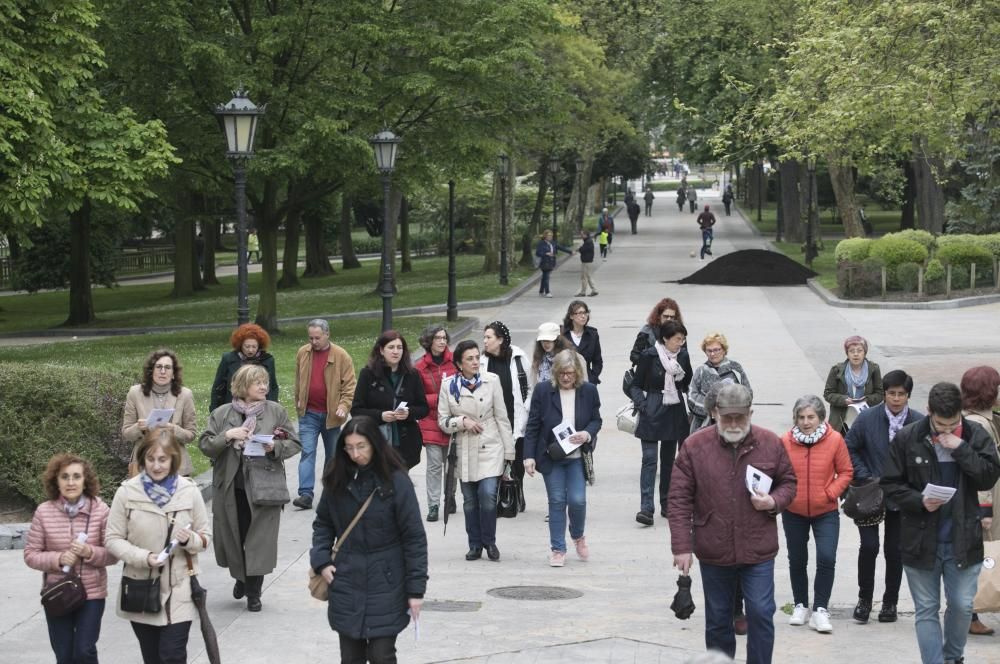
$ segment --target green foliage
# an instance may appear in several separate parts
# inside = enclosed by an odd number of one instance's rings
[[[1000,130],[994,114],[985,126],[973,124],[966,130],[969,141],[964,150],[964,156],[959,162],[963,185],[958,201],[950,201],[944,206],[948,232],[963,232],[984,233],[1000,231],[1000,143],[995,139]]]
[[[867,258],[860,262],[848,261],[838,261],[836,267],[837,284],[840,295],[845,298],[870,297],[881,293],[881,269],[883,264],[880,259]]]
[[[837,242],[834,253],[837,263],[847,261],[858,263],[869,256],[873,242],[873,240],[865,238],[850,238]]]
[[[904,262],[897,266],[895,274],[895,280],[906,294],[914,292],[918,289],[920,265],[914,262]]]
[[[927,249],[917,241],[887,236],[876,240],[872,245],[869,257],[881,259],[892,272],[900,263],[909,262],[924,263],[927,259],[929,254]]]
[[[939,248],[936,253],[936,257],[945,266],[949,265],[953,266],[953,279],[955,270],[963,270],[967,272],[970,265],[976,263],[978,269],[984,269],[993,264],[993,257],[987,248],[973,244],[959,244],[947,244]]]
[[[0,481],[37,503],[46,500],[39,477],[52,455],[61,452],[72,452],[90,461],[101,480],[103,497],[110,502],[119,482],[125,477],[131,446],[120,437],[125,395],[134,379],[125,374],[54,364],[3,362],[0,368],[0,429],[5,433],[0,439]]]
[[[1000,232],[987,235],[957,234],[942,235],[937,239],[937,246],[940,248],[957,245],[970,245],[979,247],[985,249],[995,258],[1000,258]]]
[[[906,229],[899,231],[885,234],[885,237],[899,238],[918,242],[928,250],[928,252],[932,252],[937,244],[935,236],[928,231],[921,229]]]
[[[945,279],[945,268],[939,259],[933,258],[927,264],[925,271],[925,281],[926,293],[931,294],[938,293],[943,291]]]

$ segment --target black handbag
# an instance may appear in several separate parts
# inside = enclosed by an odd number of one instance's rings
[[[869,526],[876,525],[884,519],[885,513],[885,507],[884,494],[878,479],[874,478],[853,481],[844,494],[843,512],[860,526]]]
[[[547,447],[547,455],[554,461],[559,461],[566,458],[567,454],[558,441],[550,443]]]
[[[520,495],[519,494],[517,481],[513,479],[511,471],[511,464],[508,462],[505,466],[499,482],[497,498],[496,511],[498,518],[515,518],[519,512]]]
[[[41,602],[47,614],[54,617],[62,617],[72,613],[82,606],[87,599],[86,591],[80,575],[76,570],[71,569],[59,578],[50,582],[46,574],[41,593]],[[86,525],[84,532],[89,532],[90,514],[88,513]],[[83,562],[81,558],[80,563],[80,572],[82,573]]]
[[[152,576],[154,570],[150,569],[149,577],[145,579],[137,579],[129,577],[123,575],[122,579],[120,597],[120,607],[122,611],[133,613],[159,613],[162,608],[160,592],[160,585],[161,575]],[[174,525],[175,512],[168,517],[169,523],[163,548],[166,549],[170,542],[172,532]]]
[[[247,478],[248,497],[253,504],[259,506],[280,506],[289,503],[291,499],[287,486],[287,482],[283,463],[279,460],[265,455],[261,457],[244,457],[244,463],[247,467]]]

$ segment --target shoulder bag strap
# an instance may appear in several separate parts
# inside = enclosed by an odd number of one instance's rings
[[[333,545],[332,550],[331,561],[335,558],[341,547],[369,506],[373,499],[375,494],[378,490],[377,486],[365,501],[341,536],[337,538],[337,542]]]
[[[514,360],[517,368],[518,380],[520,387],[522,399],[520,400],[523,402],[527,400],[528,390],[527,376],[523,367],[520,356],[514,356]]]

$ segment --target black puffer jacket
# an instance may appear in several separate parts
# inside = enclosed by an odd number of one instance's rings
[[[274,357],[266,351],[261,351],[253,358],[249,358],[245,361],[241,359],[239,352],[234,350],[224,354],[221,359],[212,388],[210,403],[210,412],[219,407],[231,403],[232,399],[230,387],[233,376],[244,364],[259,364],[267,370],[269,377],[269,391],[266,400],[279,402],[279,387],[277,382]]]
[[[395,422],[399,435],[399,446],[397,450],[409,469],[419,464],[423,441],[418,422],[429,414],[429,410],[421,376],[415,371],[403,372],[398,398],[388,378],[378,378],[370,368],[364,367],[358,377],[351,412],[352,416],[364,415],[372,418],[380,425],[385,424],[382,419],[382,412],[395,409],[400,402],[406,401],[409,412],[407,420]]]
[[[655,346],[646,349],[640,356],[630,394],[631,398],[639,411],[638,424],[634,435],[641,440],[662,440],[683,441],[689,433],[690,423],[685,405],[684,395],[687,391],[693,374],[688,353],[683,347],[678,353],[677,360],[685,373],[682,379],[675,381],[680,403],[669,405],[663,405],[662,398],[666,375]]]
[[[426,535],[422,523],[420,509],[413,486],[407,475],[400,471],[394,472],[389,482],[380,483],[375,473],[370,468],[362,470],[346,489],[334,495],[325,489],[316,508],[310,562],[317,574],[330,564],[330,553],[334,540],[349,524],[372,491],[378,489],[372,502],[341,548],[334,563],[336,569],[329,593],[328,621],[334,631],[354,639],[368,639],[398,635],[409,624],[408,598],[423,598],[426,589],[428,560]]]

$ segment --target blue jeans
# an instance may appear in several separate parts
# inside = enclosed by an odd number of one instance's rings
[[[541,279],[539,289],[539,294],[546,294],[550,292],[550,280],[551,270],[541,270]]]
[[[704,258],[705,254],[712,255],[711,248],[713,237],[713,229],[707,228],[702,230],[702,239],[703,243],[701,249],[700,257]]]
[[[85,600],[81,607],[69,615],[58,617],[46,615],[50,643],[56,658],[56,664],[98,664],[97,648],[105,604],[105,599]]]
[[[654,492],[654,481],[656,477],[658,440],[642,440],[642,462],[640,474],[640,485],[641,511],[655,513],[653,500]],[[659,446],[660,478],[659,485],[659,494],[661,510],[665,511],[667,507],[671,474],[677,448],[677,441],[660,441]]]
[[[705,640],[707,649],[720,651],[731,658],[735,658],[736,642],[733,614],[734,595],[738,579],[741,583],[744,592],[748,627],[746,664],[771,664],[774,643],[774,627],[773,618],[776,608],[774,597],[774,561],[770,560],[753,565],[719,566],[699,563],[706,605],[705,612],[706,629]]]
[[[464,500],[463,508],[465,520],[465,525],[470,548],[480,548],[496,543],[496,510],[499,476],[486,478],[473,482],[460,482]]]
[[[951,544],[938,542],[933,570],[925,570],[903,565],[915,607],[915,623],[917,638],[923,664],[942,664],[946,660],[956,660],[962,657],[972,616],[973,602],[976,592],[981,563],[970,565],[964,569],[958,568],[952,555]],[[945,612],[943,635],[939,617],[941,583],[943,578],[947,607]]]
[[[816,574],[814,582],[814,598],[813,609],[820,607],[828,608],[834,580],[837,547],[839,539],[839,510],[834,510],[824,514],[812,517],[803,516],[786,511],[782,513],[782,522],[785,533],[794,603],[809,607],[808,575],[807,571],[809,534],[811,529],[815,539],[816,559]]]
[[[322,434],[325,454],[325,464],[329,463],[333,458],[335,444],[340,432],[340,426],[329,429],[325,428],[327,414],[308,410],[298,421],[299,436],[302,449],[299,465],[299,483],[298,494],[312,497],[314,494],[316,455],[318,439]]]
[[[567,522],[567,511],[571,539],[577,540],[584,536],[586,512],[586,485],[582,458],[555,460],[548,473],[543,476],[548,497],[550,541],[550,546],[553,551],[566,552],[567,548],[565,537]]]

